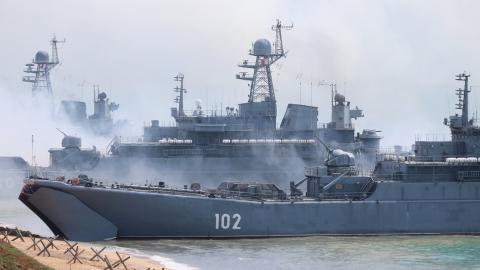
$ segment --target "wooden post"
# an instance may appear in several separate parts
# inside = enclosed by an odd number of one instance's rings
[[[72,253],[72,249],[74,249],[78,244],[79,243],[74,243],[73,245],[67,241],[65,239],[64,241],[67,245],[68,246],[64,253],[65,254],[69,252]]]
[[[15,237],[10,241],[14,241],[18,239],[21,239],[22,242],[26,242],[25,241],[22,234],[18,228],[16,226],[16,228],[12,230],[15,234]]]
[[[102,260],[101,253],[107,248],[105,247],[104,247],[98,251],[93,248],[89,248],[92,250],[95,255],[91,258],[90,257],[90,261],[94,261],[95,259],[95,261]],[[99,259],[96,259],[97,258]]]
[[[81,264],[83,264],[83,263],[79,258],[79,256],[86,250],[81,250],[79,253],[79,248],[78,246],[74,249],[73,250],[73,254],[71,251],[71,253],[73,257],[68,263],[69,264],[73,262],[74,263],[78,262],[77,261]]]
[[[42,241],[45,239],[40,239],[40,244],[42,244],[43,248],[37,255],[38,256],[42,255],[43,253],[44,257],[47,253],[49,257],[51,256],[50,252],[48,250],[49,246],[50,248],[51,242],[47,243],[47,244],[46,246],[44,242]]]
[[[33,236],[30,235],[30,238],[32,241],[33,242],[32,245],[27,248],[27,250],[31,249],[32,247],[34,251],[38,248],[40,251],[40,247],[38,245],[40,242],[40,240],[38,240]]]
[[[115,268],[121,264],[124,266],[125,270],[128,270],[127,265],[126,267],[125,263],[129,258],[130,260],[130,256],[125,257],[127,258],[122,258],[118,252],[116,250],[116,255],[118,256],[119,260],[118,260],[112,264],[113,268]]]
[[[8,238],[8,233],[6,231],[2,231],[1,234],[2,237],[0,242],[3,242],[10,243],[10,240]]]

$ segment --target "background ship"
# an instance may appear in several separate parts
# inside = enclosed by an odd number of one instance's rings
[[[464,83],[463,88],[456,89],[456,94],[458,97],[458,103],[455,104],[457,109],[460,111],[460,114],[456,113],[456,114],[444,119],[444,124],[450,128],[451,140],[444,140],[440,141],[432,140],[419,140],[415,142],[414,150],[417,160],[432,161],[442,161],[452,157],[459,157],[478,156],[480,153],[480,128],[477,122],[476,115],[470,119],[469,110],[469,94],[472,90],[469,86],[469,79],[470,75],[463,73],[456,75],[456,80],[460,81]]]
[[[279,127],[277,129],[277,106],[271,72],[272,65],[285,56],[282,37],[282,29],[292,29],[283,25],[279,21],[271,28],[276,32],[274,46],[266,39],[258,39],[249,54],[254,58],[253,62],[245,60],[239,66],[253,71],[253,73],[241,72],[236,78],[249,81],[250,89],[247,102],[239,104],[238,108],[229,107],[219,112],[205,111],[199,103],[193,112],[184,111],[184,74],[178,74],[174,79],[180,84],[174,89],[178,94],[176,101],[179,107],[171,109],[171,116],[175,119],[176,125],[172,127],[161,127],[158,120],[152,120],[150,126],[145,127],[143,137],[131,139],[116,136],[108,146],[105,157],[95,148],[81,149],[81,139],[68,136],[64,138],[60,149],[50,149],[50,172],[61,174],[76,174],[83,171],[95,176],[119,179],[143,179],[158,180],[159,175],[163,178],[203,182],[217,182],[226,178],[241,180],[260,180],[295,179],[303,175],[303,168],[321,162],[326,155],[317,140],[319,138],[342,149],[354,152],[367,168],[373,165],[374,156],[379,147],[380,137],[375,130],[366,130],[356,135],[352,120],[363,116],[362,110],[350,107],[350,102],[342,95],[336,91],[336,86],[332,84],[332,121],[322,126],[318,125],[318,107],[296,104],[289,104]]]
[[[39,107],[40,111],[44,109],[50,113],[56,120],[65,121],[84,130],[99,136],[111,136],[124,125],[126,125],[125,120],[115,122],[112,117],[111,112],[115,111],[119,108],[118,104],[109,101],[105,92],[101,92],[98,86],[94,85],[93,104],[93,114],[87,116],[86,102],[78,100],[61,100],[59,108],[57,112],[55,111],[54,98],[50,74],[52,69],[56,67],[60,62],[58,52],[57,44],[66,42],[60,41],[54,37],[51,41],[51,56],[45,51],[38,51],[31,63],[27,63],[24,71],[27,75],[23,76],[23,81],[32,84],[32,97],[34,101],[34,105]]]

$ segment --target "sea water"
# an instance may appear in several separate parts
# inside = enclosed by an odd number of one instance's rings
[[[480,236],[437,236],[357,236],[353,237],[327,236],[281,238],[222,240],[127,240],[96,243],[115,246],[132,251],[159,261],[171,269],[230,269],[234,270],[259,269],[395,269],[401,270],[422,269],[480,269]],[[11,192],[3,192],[0,198],[0,223],[8,224],[46,236],[52,235],[47,226],[34,214],[16,198],[22,186],[18,185],[13,187]]]

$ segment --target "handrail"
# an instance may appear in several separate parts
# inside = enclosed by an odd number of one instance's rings
[[[429,142],[442,141],[440,142],[450,141],[451,139],[451,134],[447,133],[428,133],[424,134],[415,134],[415,142]]]

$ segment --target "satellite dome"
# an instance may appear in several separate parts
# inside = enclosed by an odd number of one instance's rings
[[[254,46],[254,55],[257,56],[269,56],[271,53],[271,43],[266,39],[259,39],[255,41]]]
[[[72,136],[64,136],[64,138],[62,140],[62,147],[67,148],[80,148],[81,146],[81,138]]]
[[[102,92],[98,94],[98,99],[103,100],[104,100],[108,97],[107,96],[105,92]]]
[[[336,93],[334,97],[336,102],[343,103],[344,103],[346,99],[345,100],[345,96],[338,93]]]
[[[49,63],[49,54],[45,51],[38,51],[35,56],[35,60],[34,62],[38,64],[42,64]]]

